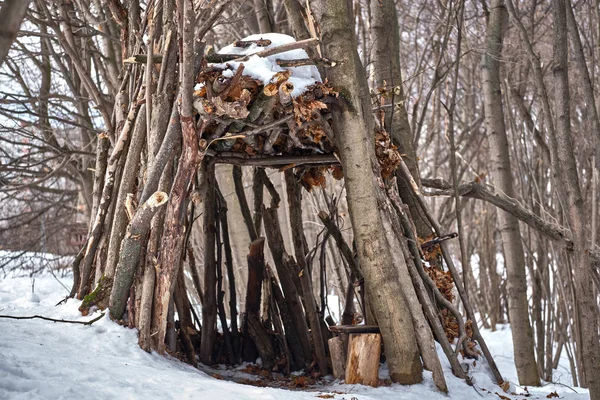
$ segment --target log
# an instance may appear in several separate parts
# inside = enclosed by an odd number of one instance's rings
[[[196,138],[202,137],[206,123],[201,119],[198,130],[194,118],[192,101],[195,76],[195,62],[197,52],[194,48],[194,33],[193,22],[195,21],[193,4],[186,2],[181,2],[177,4],[177,14],[191,16],[184,19],[179,39],[180,49],[180,89],[181,102],[179,106],[181,128],[182,146],[181,154],[170,194],[170,200],[165,212],[165,224],[161,244],[161,250],[157,266],[155,299],[152,316],[157,331],[152,332],[154,346],[160,354],[164,354],[165,350],[164,340],[167,329],[166,317],[168,312],[169,300],[173,292],[180,262],[185,237],[184,223],[187,212],[189,183],[194,181],[198,168],[204,157],[204,143]],[[212,327],[203,323],[203,334]],[[206,344],[207,340],[202,336],[202,345]]]
[[[286,376],[290,374],[292,360],[292,356],[286,340],[285,331],[283,326],[282,315],[277,305],[276,297],[272,290],[272,278],[270,270],[267,267],[265,271],[268,279],[264,282],[268,285],[270,294],[269,299],[270,300],[269,304],[271,311],[273,325],[277,336],[277,340],[282,351],[286,358],[285,369]]]
[[[322,319],[318,312],[316,303],[313,292],[310,270],[306,262],[306,252],[305,248],[306,244],[302,222],[302,201],[301,188],[298,184],[291,168],[285,171],[286,190],[288,195],[288,203],[292,236],[297,263],[296,267],[299,272],[298,274],[301,286],[301,290],[305,309],[312,335],[315,355],[319,368],[320,373],[324,376],[328,373],[326,349],[326,345],[323,335],[323,330],[321,324]],[[291,257],[289,261],[294,261]]]
[[[346,349],[343,342],[342,338],[338,337],[332,337],[328,342],[333,371],[333,375],[335,379],[344,379],[345,375],[346,363]]]
[[[235,279],[233,263],[233,258],[229,234],[227,212],[227,204],[219,188],[217,186],[217,193],[220,205],[220,211],[219,216],[224,247],[225,259],[225,263],[227,272],[229,287],[229,300],[232,339],[233,345],[233,352],[236,361],[239,361],[240,341],[237,318],[238,318]]]
[[[300,48],[304,48],[317,45],[319,41],[317,38],[309,38],[309,39],[298,41],[278,46],[258,52],[253,54],[240,57],[240,54],[207,54],[205,57],[208,63],[225,63],[230,61],[241,62],[248,61],[251,56],[256,55],[259,57],[267,57],[273,55]],[[132,61],[137,63],[137,59]]]
[[[223,284],[223,274],[222,270],[223,260],[223,246],[221,240],[221,230],[220,217],[219,215],[215,223],[216,233],[216,249],[217,253],[216,260],[216,264],[217,282],[216,280],[217,306],[218,316],[220,321],[223,334],[223,340],[226,353],[230,365],[236,364],[236,359],[234,353],[234,347],[231,333],[228,326],[224,301],[225,292],[222,288]],[[217,214],[220,214],[221,207],[218,196],[217,199]],[[215,192],[218,192],[218,185],[215,180]]]
[[[286,52],[290,50],[305,48],[310,46],[314,46],[318,45],[319,41],[317,38],[311,38],[302,40],[270,48],[254,54],[243,56],[243,57],[232,60],[238,62],[248,61],[251,57],[255,55],[262,58]]]
[[[348,325],[352,323],[354,315],[354,287],[355,275],[351,272],[346,291],[345,296],[345,300],[344,309],[342,315],[342,322],[341,320],[342,325]]]
[[[463,284],[462,279],[456,269],[448,248],[447,242],[441,242],[442,254],[447,265],[455,282],[455,285],[467,314],[467,317],[473,321],[477,321],[473,308],[470,302]],[[434,217],[425,202],[423,194],[421,193],[404,161],[401,158],[399,170],[406,179],[410,181],[417,199],[426,217],[429,221],[438,237],[443,236],[442,228],[440,224]],[[498,383],[505,382],[490,352],[484,339],[479,330],[477,323],[473,323],[473,338],[477,340],[495,378]]]
[[[312,357],[312,353],[308,333],[308,327],[305,315],[300,299],[300,282],[295,267],[296,263],[286,253],[276,208],[263,208],[263,214],[265,231],[285,298],[294,327],[295,334],[297,334],[301,344],[305,359],[310,360]]]
[[[271,337],[267,332],[265,328],[260,321],[259,317],[255,314],[250,314],[247,319],[248,327],[248,333],[255,345],[262,360],[263,369],[271,371],[275,364],[275,352]]]
[[[204,364],[211,365],[216,361],[214,358],[214,345],[216,341],[217,321],[217,293],[216,289],[217,279],[216,238],[216,203],[215,174],[214,165],[205,164],[206,181],[208,188],[205,200],[204,209],[204,224],[203,228],[204,234],[204,296],[202,306],[202,324],[203,328],[201,334],[200,358]]]
[[[250,239],[253,242],[258,239],[258,235],[254,227],[252,217],[248,203],[245,193],[243,183],[243,172],[241,167],[234,165],[232,171],[232,175],[235,188],[236,196],[237,196],[244,222],[247,228]],[[215,161],[218,162],[218,158],[214,158]]]
[[[233,43],[234,47],[238,47],[245,48],[249,47],[253,44],[254,44],[259,47],[266,47],[270,45],[272,43],[271,40],[265,39],[259,39],[257,40],[240,40]]]
[[[345,380],[345,384],[362,384],[377,387],[379,379],[378,377],[379,363],[381,351],[381,334],[371,333],[373,334],[351,334],[348,349],[348,355],[346,363]]]
[[[291,164],[308,166],[311,165],[326,165],[335,166],[340,164],[335,155],[320,154],[303,156],[301,155],[293,155],[269,156],[257,155],[251,156],[245,153],[229,152],[217,152],[210,149],[206,154],[213,158],[215,163],[224,164],[231,164],[237,166],[259,166],[275,168],[281,168]],[[275,140],[278,138],[274,135]]]
[[[160,239],[162,236],[166,209],[161,209],[152,219],[149,237],[146,250],[140,302],[137,325],[139,332],[139,343],[141,348],[150,353],[153,340],[152,341],[151,331],[156,331],[157,321],[152,321],[153,304],[156,280],[156,273],[160,243]],[[173,175],[173,163],[167,165],[167,167],[158,185],[158,189],[165,192],[170,192]]]
[[[261,232],[262,218],[262,210],[264,195],[264,181],[260,173],[262,168],[258,167],[253,169],[253,181],[252,185],[253,201],[254,210],[253,211],[253,220],[254,228],[259,236]]]
[[[174,293],[174,300],[180,324],[179,334],[179,338],[186,356],[188,363],[195,366],[197,364],[195,351],[190,334],[190,330],[195,330],[191,315],[191,306],[188,299],[183,272],[183,268],[182,266],[177,278],[176,287]]]
[[[134,55],[130,57],[123,60],[123,63],[130,64],[146,64],[148,59],[148,55],[146,54],[134,54]],[[152,63],[157,64],[161,64],[163,59],[163,56],[159,54],[154,54],[156,55],[152,55]]]
[[[278,93],[277,86],[272,83],[265,86],[251,106],[249,110],[249,113],[245,120],[234,122],[229,130],[232,132],[239,132],[249,123],[253,123],[257,121],[261,115],[269,114],[274,105],[276,97],[275,95]]]
[[[363,334],[380,333],[379,327],[375,325],[336,325],[338,326],[333,326],[329,328],[332,332],[339,334],[343,333],[348,334]]]
[[[113,188],[115,184],[115,177],[119,163],[129,141],[139,109],[138,103],[134,102],[130,107],[127,117],[117,141],[107,162],[106,174],[100,200],[97,207],[97,211],[87,240],[85,246],[85,254],[80,268],[81,272],[80,286],[77,295],[80,300],[89,293],[90,289],[89,281],[92,268],[98,246],[103,233],[104,225],[108,210],[113,198]],[[137,98],[138,88],[135,97]]]
[[[286,303],[279,285],[275,276],[271,273],[269,273],[271,284],[271,291],[277,305],[281,317],[281,321],[285,329],[286,339],[290,353],[293,358],[290,362],[298,369],[304,368],[307,364],[299,337],[296,333],[289,309]]]
[[[262,284],[264,273],[265,264],[264,257],[264,238],[258,238],[251,243],[249,253],[247,258],[248,262],[248,277],[245,306],[246,305],[244,320],[242,326],[243,334],[243,342],[242,361],[255,362],[257,355],[257,349],[250,336],[248,322],[252,315],[258,316],[260,312]]]
[[[159,208],[159,207],[167,203],[168,195],[163,192],[155,192],[138,210],[128,227],[121,248],[119,261],[117,267],[109,303],[110,307],[110,314],[113,319],[120,319],[125,311],[126,303],[133,280],[136,268],[140,262],[140,258],[143,244],[145,244],[145,238],[148,232],[152,218]]]

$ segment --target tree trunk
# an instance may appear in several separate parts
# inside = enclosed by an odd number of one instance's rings
[[[385,129],[389,134],[402,156],[416,182],[420,187],[420,177],[417,158],[413,141],[413,134],[410,126],[405,104],[406,98],[403,87],[400,59],[400,30],[398,26],[398,18],[394,1],[390,0],[370,0],[370,4],[372,16],[371,27],[373,42],[373,57],[374,87],[382,89],[381,95],[381,102],[390,107],[383,109],[385,113],[384,124]],[[432,233],[431,228],[419,207],[410,187],[410,183],[398,174],[398,189],[403,202],[408,205],[419,237],[426,238]]]
[[[575,290],[580,313],[582,317],[580,323],[582,341],[579,346],[581,353],[584,368],[580,373],[581,384],[590,388],[591,399],[600,399],[600,341],[598,333],[598,313],[591,269],[586,224],[587,220],[585,214],[571,135],[570,106],[568,71],[568,45],[567,41],[566,0],[555,0],[553,4],[554,24],[553,74],[555,83],[556,119],[556,152],[561,174],[561,180],[564,205],[572,232],[574,248],[573,257]]]
[[[327,77],[334,88],[340,93],[339,102],[333,106],[332,114],[335,138],[343,169],[351,219],[361,267],[363,271],[368,298],[382,332],[390,374],[392,381],[407,384],[422,382],[422,369],[412,321],[399,281],[398,272],[393,265],[377,203],[377,191],[382,190],[378,185],[380,171],[374,154],[373,123],[366,77],[357,53],[357,47],[349,4],[346,0],[314,1],[314,10],[321,27],[323,56],[338,62],[336,66],[327,71]]]
[[[485,118],[490,149],[490,159],[492,166],[492,177],[496,190],[510,197],[515,197],[512,180],[508,140],[505,126],[500,81],[500,61],[502,44],[507,16],[504,0],[492,0],[486,38],[486,49],[482,62],[482,76],[485,106]],[[515,362],[520,385],[536,386],[540,384],[534,350],[533,334],[529,318],[525,259],[517,217],[502,210],[498,210],[498,222],[501,233],[507,274],[510,325],[512,333]]]
[[[260,31],[260,33],[268,33],[272,31],[270,19],[269,12],[266,2],[268,0],[254,0],[254,9],[258,23]]]

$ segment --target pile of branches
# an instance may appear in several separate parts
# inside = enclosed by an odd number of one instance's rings
[[[242,63],[233,77],[227,77],[222,73],[229,70],[210,66],[199,75],[198,81],[203,87],[195,93],[195,109],[210,122],[204,131],[208,140],[232,138],[221,141],[212,147],[219,153],[226,152],[242,153],[248,156],[265,155],[306,155],[329,154],[333,153],[332,132],[329,122],[331,118],[326,102],[330,103],[337,94],[328,84],[318,82],[311,86],[300,96],[293,98],[291,94],[294,89],[294,84],[288,80],[293,73],[288,70],[276,73],[269,84],[263,85],[261,81],[243,75],[244,67]]]
[[[308,191],[315,186],[325,186],[325,172],[330,171],[335,179],[342,179],[343,175],[334,142],[331,107],[339,94],[326,82],[316,82],[297,97],[293,97],[294,84],[290,80],[294,69],[277,72],[267,84],[244,74],[244,64],[240,64],[234,73],[230,64],[210,64],[203,67],[195,82],[201,87],[194,94],[194,107],[200,116],[207,121],[203,136],[211,145],[207,155],[215,158],[216,162],[240,165],[258,165],[285,168],[302,166],[301,182]],[[400,162],[400,155],[384,129],[374,132],[377,157],[380,163],[383,177],[391,175]]]

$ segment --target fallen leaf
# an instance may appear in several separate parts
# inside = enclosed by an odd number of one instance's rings
[[[508,391],[510,387],[510,382],[506,381],[504,381],[499,385],[502,389],[504,392],[508,392]]]

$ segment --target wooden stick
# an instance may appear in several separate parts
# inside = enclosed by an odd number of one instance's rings
[[[37,319],[35,318],[55,322],[67,323],[76,324],[87,325],[85,326],[91,325],[99,320],[106,314],[102,312],[99,316],[89,321],[79,321],[59,319],[55,319],[47,317],[37,315],[31,316],[18,316],[4,315],[0,315],[0,318],[13,319],[18,320]]]
[[[350,267],[351,272],[359,279],[364,279],[363,275],[351,249],[343,237],[341,232],[337,226],[325,211],[320,211],[318,216],[325,226],[329,233],[334,239],[339,247],[340,251],[348,263]]]
[[[242,56],[238,54],[209,54],[205,56],[206,62],[211,63],[241,62],[248,61],[251,57],[255,55],[262,58],[292,50],[312,46],[318,45],[319,41],[316,37],[308,39],[290,43],[264,50],[253,54]]]
[[[218,152],[209,150],[206,155],[213,157],[216,163],[225,164],[230,164],[242,166],[261,166],[279,168],[288,165],[339,165],[338,159],[333,155],[284,156],[250,156],[244,153],[228,152]]]
[[[301,59],[292,59],[288,60],[282,59],[277,59],[276,62],[280,67],[288,68],[293,67],[298,67],[302,66],[313,65],[325,67],[333,67],[338,64],[334,61],[326,58],[314,58],[316,59],[308,58]]]
[[[241,62],[249,60],[250,57],[256,55],[262,58],[292,50],[301,48],[305,48],[310,46],[314,46],[318,45],[319,41],[316,37],[307,39],[278,46],[253,54],[249,55],[239,58],[232,60],[235,62]]]
[[[123,63],[134,64],[146,64],[148,59],[148,55],[146,54],[136,54],[124,60],[123,59]],[[154,64],[158,64],[162,63],[163,56],[159,54],[157,54],[152,56],[152,61]]]
[[[497,382],[501,384],[504,380],[490,352],[484,339],[479,330],[476,322],[477,320],[470,302],[467,295],[461,278],[457,271],[449,252],[447,242],[441,242],[442,254],[447,265],[455,282],[455,285],[462,301],[468,317],[473,322],[472,326],[474,339],[478,341],[482,351]],[[427,218],[433,227],[438,236],[442,236],[444,233],[441,226],[430,211],[428,206],[425,202],[423,194],[413,185],[415,196]],[[405,162],[401,158],[399,171],[408,181],[415,182]]]
[[[271,40],[265,39],[259,39],[257,40],[240,40],[233,43],[234,47],[237,47],[246,48],[254,44],[259,47],[266,47],[270,45],[272,43]]]

